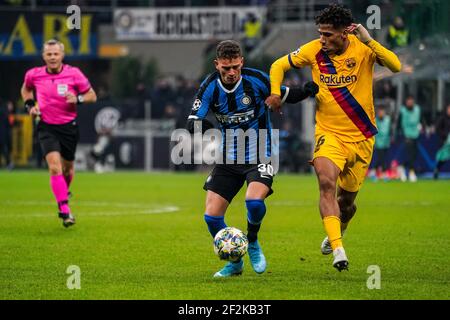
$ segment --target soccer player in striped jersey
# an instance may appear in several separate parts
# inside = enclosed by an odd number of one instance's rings
[[[274,171],[271,163],[263,161],[270,158],[272,153],[270,112],[264,102],[270,93],[270,83],[268,74],[258,70],[249,68],[243,68],[244,61],[239,44],[231,40],[225,40],[218,44],[216,51],[217,55],[215,62],[216,71],[205,79],[198,90],[187,125],[190,132],[194,132],[197,125],[201,123],[203,131],[214,126],[205,118],[210,110],[214,113],[222,131],[222,163],[217,163],[206,181],[204,188],[207,192],[204,218],[212,238],[216,235],[218,231],[226,227],[224,216],[229,205],[244,183],[248,185],[246,195],[247,223],[249,246],[248,252],[251,264],[255,272],[262,273],[266,270],[266,260],[257,237],[262,221],[266,213],[265,198],[271,194]],[[307,82],[303,88],[293,88],[281,87],[282,101],[289,103],[296,103],[308,97],[313,97],[317,93],[318,87],[314,82]],[[215,273],[214,277],[227,277],[241,274],[243,269],[243,259],[227,263],[223,269]],[[238,144],[239,132],[254,132],[245,139],[243,144]],[[261,129],[265,129],[264,133],[259,144]],[[260,148],[263,148],[261,157]]]
[[[327,236],[322,243],[322,254],[334,254],[333,266],[340,271],[348,268],[348,260],[342,242],[342,235],[356,211],[355,200],[363,182],[372,157],[374,141],[374,137],[377,132],[374,110],[372,90],[373,72],[375,62],[395,72],[401,71],[401,64],[397,56],[373,39],[362,25],[354,23],[351,11],[339,5],[330,5],[315,18],[320,37],[302,46],[297,50],[277,60],[272,64],[270,72],[271,86],[271,95],[265,102],[276,111],[281,108],[280,86],[285,72],[292,68],[311,67],[313,80],[320,86],[319,94],[315,96],[317,104],[316,114],[315,147],[312,161],[318,180],[320,195],[319,208]]]

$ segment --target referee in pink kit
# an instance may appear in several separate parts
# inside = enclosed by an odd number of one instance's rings
[[[59,216],[63,222],[63,226],[68,227],[75,224],[75,219],[70,210],[68,202],[69,187],[74,175],[74,162],[77,143],[79,139],[78,125],[76,121],[77,111],[77,105],[96,102],[97,97],[89,81],[79,69],[63,63],[64,53],[64,45],[56,40],[48,40],[43,47],[43,59],[46,65],[41,67],[35,67],[26,72],[24,82],[21,89],[21,94],[29,114],[34,117],[40,115],[40,121],[37,128],[39,141],[49,169],[50,177],[50,185],[58,205]]]

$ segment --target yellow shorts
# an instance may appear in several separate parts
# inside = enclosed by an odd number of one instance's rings
[[[326,133],[322,131],[316,131],[315,140],[315,144],[313,160],[319,157],[324,157],[330,159],[341,171],[338,178],[338,185],[343,189],[350,192],[358,192],[364,180],[373,155],[374,137],[358,142],[346,142],[342,141],[335,135],[331,133]]]

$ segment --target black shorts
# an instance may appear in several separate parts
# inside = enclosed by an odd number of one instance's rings
[[[203,188],[208,191],[212,191],[218,194],[224,198],[230,203],[234,197],[239,191],[245,182],[248,184],[255,181],[265,184],[269,188],[269,192],[267,196],[271,195],[273,191],[271,187],[273,182],[273,167],[269,164],[265,165],[263,164],[255,165],[257,164],[240,165],[234,164],[226,165],[220,164],[215,166],[205,183]]]
[[[66,161],[73,161],[75,158],[76,147],[79,140],[79,131],[77,122],[74,120],[66,124],[56,125],[48,124],[40,121],[37,127],[38,138],[42,149],[43,155],[45,156],[49,153],[57,150]]]

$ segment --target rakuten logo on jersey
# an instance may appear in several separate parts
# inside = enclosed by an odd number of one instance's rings
[[[332,74],[320,74],[320,82],[325,84],[328,86],[338,86],[351,84],[357,81],[357,75],[347,76],[342,75],[340,76]]]

